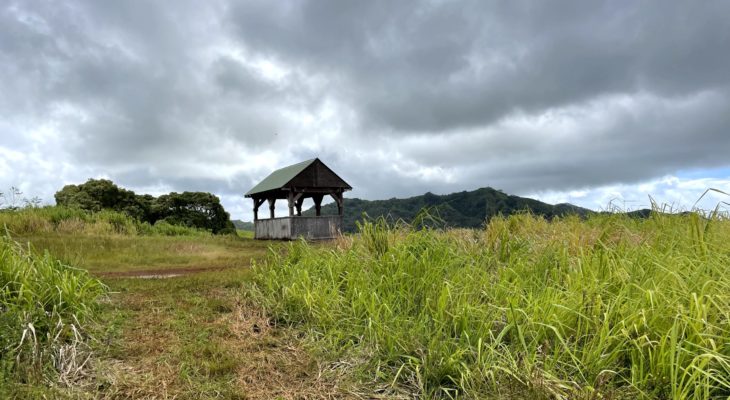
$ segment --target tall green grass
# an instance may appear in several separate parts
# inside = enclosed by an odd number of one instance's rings
[[[85,370],[88,353],[86,349],[87,336],[85,328],[86,324],[93,315],[99,297],[106,291],[99,281],[88,276],[85,271],[73,268],[58,261],[48,254],[39,256],[10,239],[6,234],[0,237],[0,382],[39,382],[46,378],[58,379],[63,383],[70,383]]]
[[[57,206],[48,206],[46,207],[31,207],[14,210],[0,210],[0,228],[5,228],[15,235],[32,235],[52,233],[83,235],[137,235],[160,236],[209,236],[212,234],[205,230],[170,224],[161,220],[153,225],[139,221],[121,212],[106,210],[92,213],[82,210]]]
[[[571,217],[550,222],[527,214],[492,219],[484,230],[415,230],[365,222],[360,234],[324,248],[297,241],[285,253],[273,254],[267,263],[256,267],[254,293],[278,322],[295,324],[306,330],[313,346],[339,361],[333,365],[350,366],[354,378],[373,383],[389,394],[433,398],[587,398],[705,399],[730,397],[730,221],[693,215],[663,215],[655,212],[649,219],[633,219],[619,215],[602,215],[583,220]]]

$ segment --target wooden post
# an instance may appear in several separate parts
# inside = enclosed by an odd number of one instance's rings
[[[344,214],[344,203],[343,194],[341,191],[337,196],[338,211],[338,215],[343,216]]]
[[[323,198],[323,194],[314,194],[312,198],[315,204],[315,208],[316,216],[321,216],[321,203]]]
[[[294,194],[291,190],[288,194],[288,199],[287,197],[288,203],[289,216],[292,217],[294,214]]]
[[[303,196],[296,200],[296,215],[298,216],[302,216],[301,211],[304,199],[304,197]]]
[[[273,219],[275,218],[275,204],[276,198],[270,198],[268,199],[270,214],[270,218]]]

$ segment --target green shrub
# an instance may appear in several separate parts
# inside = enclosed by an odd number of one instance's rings
[[[135,235],[137,231],[136,227],[139,223],[135,219],[130,217],[124,213],[106,210],[103,210],[94,214],[95,219],[103,221],[108,223],[114,233],[122,235]]]
[[[163,236],[187,236],[194,235],[211,235],[206,231],[195,228],[188,227],[180,225],[174,225],[162,220],[155,223],[152,227],[152,232],[151,234]]]

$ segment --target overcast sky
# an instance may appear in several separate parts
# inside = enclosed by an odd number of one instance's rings
[[[250,202],[241,195],[275,168],[318,156],[356,189],[347,196],[376,199],[416,195],[429,191],[442,194],[488,186],[552,202],[569,202],[599,210],[611,202],[630,209],[649,205],[649,198],[687,208],[709,187],[730,191],[730,1],[550,1],[240,1],[0,1],[0,190],[13,186],[52,205],[54,192],[64,185],[102,176],[140,193],[160,194],[171,191],[209,191],[219,195],[234,218],[251,219]],[[706,205],[729,199],[714,195]]]

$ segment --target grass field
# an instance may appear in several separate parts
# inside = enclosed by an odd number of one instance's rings
[[[295,333],[288,329],[272,329],[262,311],[245,300],[240,293],[242,286],[249,278],[250,273],[246,270],[209,272],[167,279],[108,279],[112,292],[111,303],[104,306],[100,325],[104,330],[97,337],[102,341],[99,366],[96,371],[95,383],[103,388],[92,392],[94,396],[105,398],[131,398],[192,399],[211,398],[228,399],[292,397],[296,394],[312,393],[310,386],[315,387],[316,362],[297,343]]]
[[[96,236],[87,232],[63,233],[45,229],[34,234],[15,235],[14,240],[33,253],[83,268],[102,281],[107,288],[88,327],[90,336],[89,346],[93,357],[71,389],[59,382],[56,374],[48,374],[41,380],[0,383],[0,396],[12,398],[129,398],[160,399],[327,398],[340,390],[335,375],[322,370],[314,357],[302,347],[299,332],[287,327],[271,325],[265,311],[250,300],[245,287],[251,278],[251,260],[262,260],[281,243],[254,241],[250,232],[238,232],[238,236],[184,235],[177,236],[124,234],[116,233]]]
[[[644,220],[616,215],[548,221],[527,215],[494,219],[481,230],[414,230],[377,223],[364,225],[360,234],[327,243],[260,242],[240,236],[119,234],[64,233],[54,229],[14,236],[22,244],[30,243],[34,253],[86,269],[107,286],[89,327],[91,360],[69,389],[50,374],[45,381],[11,384],[1,392],[5,397],[198,399],[319,398],[599,398],[694,399],[726,398],[730,393],[730,221],[693,216],[656,215]]]
[[[269,243],[231,236],[156,236],[110,235],[102,236],[55,234],[30,235],[15,236],[16,241],[32,243],[37,250],[49,250],[54,256],[98,275],[110,275],[128,273],[137,275],[147,271],[151,273],[170,271],[189,271],[229,268],[244,268],[249,266],[252,258],[261,258],[266,254]]]
[[[364,225],[360,236],[341,239],[334,251],[299,243],[254,271],[256,296],[277,320],[306,331],[309,344],[325,357],[348,366],[350,375],[362,382],[375,382],[381,391],[392,396],[434,398],[604,398],[693,399],[728,398],[730,390],[730,220],[709,220],[695,214],[655,216],[642,220],[616,215],[593,217],[586,221],[574,217],[551,222],[527,215],[493,219],[485,229],[438,231],[387,228],[383,223]]]

